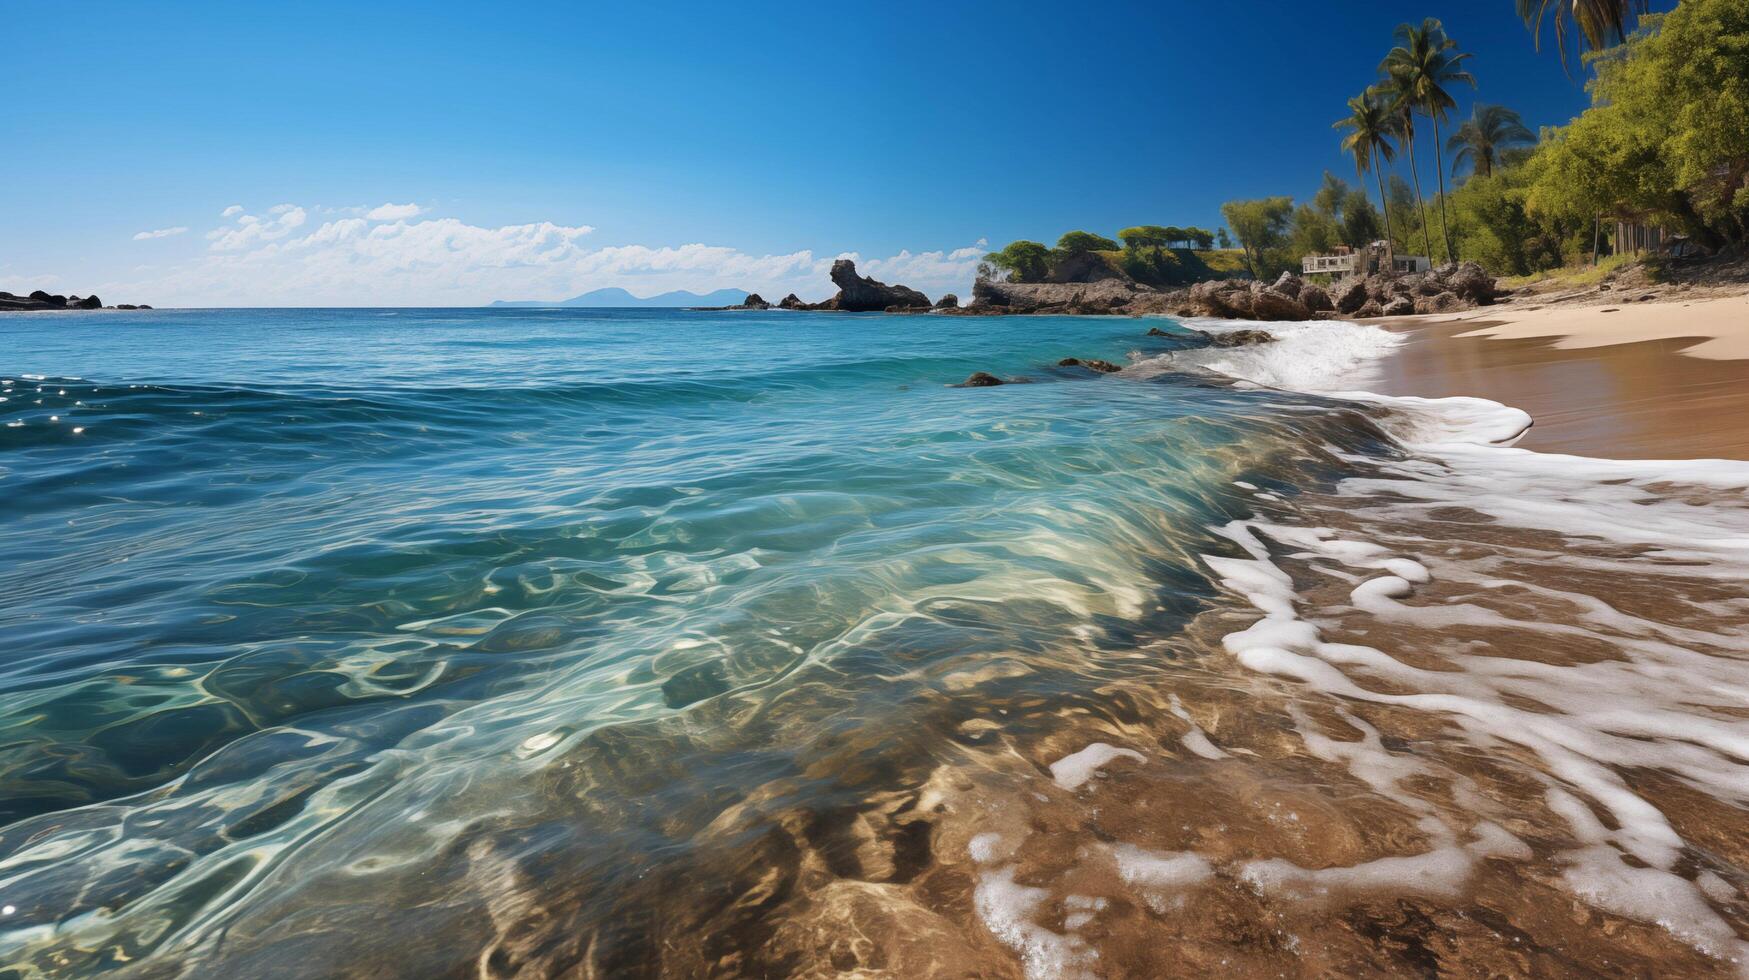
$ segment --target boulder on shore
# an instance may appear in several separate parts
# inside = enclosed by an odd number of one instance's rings
[[[1395,317],[1413,315],[1416,311],[1415,299],[1405,295],[1400,295],[1393,298],[1382,306],[1382,315],[1388,317]]]
[[[895,307],[906,310],[918,307],[930,308],[930,300],[922,293],[902,285],[888,285],[857,274],[854,262],[848,259],[837,259],[831,268],[830,279],[840,288],[832,308],[847,312],[861,312],[882,311]]]

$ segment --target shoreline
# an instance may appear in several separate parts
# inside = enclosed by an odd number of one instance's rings
[[[1749,459],[1749,316],[1749,294],[1730,297],[1596,305],[1559,305],[1534,308],[1492,307],[1451,315],[1405,317],[1374,322],[1407,340],[1376,365],[1367,389],[1387,396],[1469,396],[1485,398],[1529,412],[1536,424],[1517,445],[1537,451],[1623,459]]]

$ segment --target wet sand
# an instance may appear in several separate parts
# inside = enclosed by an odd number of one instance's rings
[[[1366,387],[1383,395],[1479,396],[1526,410],[1536,424],[1518,446],[1539,451],[1627,459],[1749,459],[1749,298],[1701,303],[1719,316],[1700,318],[1688,303],[1647,303],[1605,314],[1606,307],[1567,307],[1520,311],[1505,308],[1476,312],[1459,317],[1409,317],[1385,324],[1410,338],[1397,354],[1381,362]],[[1745,310],[1740,320],[1729,315],[1739,305]],[[1682,335],[1684,327],[1697,327],[1697,333]]]

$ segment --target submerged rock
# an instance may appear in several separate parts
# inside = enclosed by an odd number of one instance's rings
[[[970,388],[999,386],[1008,383],[1001,379],[986,372],[979,371],[972,374],[963,382],[952,387]]]
[[[1174,335],[1157,327],[1151,327],[1145,336],[1154,337],[1170,337]]]
[[[1122,370],[1121,366],[1100,359],[1084,359],[1072,357],[1068,357],[1058,361],[1058,366],[1069,367],[1077,366],[1101,373],[1114,373]]]

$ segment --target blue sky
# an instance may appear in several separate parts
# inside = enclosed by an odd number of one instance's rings
[[[53,42],[10,44],[0,74],[9,105],[0,195],[0,289],[98,290],[110,302],[291,305],[473,303],[498,298],[555,298],[606,284],[647,291],[728,286],[826,295],[821,263],[854,252],[870,270],[931,289],[964,288],[979,244],[1146,223],[1216,225],[1222,200],[1269,194],[1310,195],[1325,169],[1352,176],[1330,124],[1372,76],[1398,22],[1436,15],[1473,58],[1481,89],[1461,96],[1511,104],[1534,126],[1566,121],[1585,101],[1552,52],[1537,53],[1508,0],[1399,0],[1002,4],[892,2],[854,6],[793,3],[91,3],[56,0],[8,5],[16,36]]]

